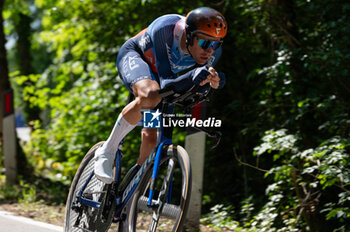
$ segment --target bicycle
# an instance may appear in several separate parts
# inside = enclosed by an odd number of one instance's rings
[[[67,199],[65,218],[64,231],[69,232],[78,231],[97,232],[108,231],[112,223],[118,223],[116,231],[121,232],[138,231],[146,229],[150,231],[163,231],[164,223],[172,225],[166,225],[166,231],[181,231],[185,220],[190,199],[191,187],[191,167],[188,154],[182,146],[172,144],[172,128],[165,128],[161,126],[158,130],[158,141],[156,146],[137,172],[128,172],[122,180],[121,176],[122,142],[116,154],[114,172],[115,181],[111,184],[105,184],[97,179],[94,175],[94,154],[96,150],[103,142],[94,145],[86,154],[73,180]],[[171,89],[164,89],[159,92],[163,100],[162,113],[167,112],[169,105],[176,104],[188,111],[195,105],[208,99],[211,92],[210,89],[202,93],[197,92],[199,87],[193,87],[190,91],[183,93],[177,93]],[[221,135],[218,131],[212,132],[207,129],[195,127],[197,129],[203,131],[218,141],[214,146],[218,145]],[[145,225],[145,217],[150,223]]]

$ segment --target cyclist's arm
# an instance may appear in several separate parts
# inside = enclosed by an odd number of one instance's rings
[[[222,48],[220,47],[219,49],[215,50],[211,57],[208,60],[206,66],[207,67],[210,74],[207,78],[207,79],[203,81],[200,85],[202,86],[207,84],[207,83],[211,85],[209,86],[215,89],[220,89],[224,86],[226,81],[225,74],[221,72],[217,72],[214,68],[215,64],[216,65],[220,58],[222,53]]]
[[[194,86],[195,85],[199,85],[202,81],[206,79],[206,78],[209,74],[209,72],[206,67],[202,67],[200,68],[196,68],[180,76],[175,79],[163,79],[161,82],[161,88],[164,88],[171,87],[177,92],[184,92],[188,90]]]
[[[151,35],[153,41],[154,47],[154,51],[156,59],[156,65],[160,81],[161,89],[165,86],[162,84],[163,80],[173,80],[177,78],[177,75],[172,71],[171,66],[171,48],[173,41],[173,37],[172,33],[173,31],[173,27],[171,26],[166,26],[168,27],[163,27],[155,31],[151,31],[153,32]]]
[[[200,80],[202,80],[209,75],[209,67],[211,67],[215,66],[218,61],[220,57],[222,52],[221,48],[220,48],[214,52],[210,58],[205,66],[196,66],[199,68],[196,68],[180,76],[175,79],[163,79],[161,82],[161,88],[172,86],[174,90],[178,92],[182,92],[186,91],[196,84],[198,85],[200,82]],[[204,87],[205,88],[209,86]]]
[[[174,37],[173,33],[174,31],[174,27],[178,19],[177,17],[173,17],[170,19],[175,21],[172,24],[168,19],[166,23],[161,19],[157,21],[149,27],[149,32],[154,46],[153,48],[156,60],[156,66],[160,82],[160,87],[163,88],[173,86],[175,91],[181,92],[190,89],[193,85],[192,79],[193,75],[193,70],[179,77],[177,75],[172,69],[172,66],[175,66],[172,60],[171,55],[171,48],[173,43]]]

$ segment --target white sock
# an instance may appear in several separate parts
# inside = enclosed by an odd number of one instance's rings
[[[122,114],[123,113],[120,113],[112,131],[108,139],[107,140],[100,149],[101,149],[99,153],[103,152],[104,153],[110,155],[115,155],[119,145],[121,141],[130,131],[134,129],[137,124],[133,125],[127,122],[124,118]]]

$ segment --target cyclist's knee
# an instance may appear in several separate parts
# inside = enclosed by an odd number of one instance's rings
[[[160,102],[161,101],[161,97],[159,96],[158,91],[154,92],[151,92],[147,93],[144,95],[140,95],[137,97],[136,98],[137,104],[141,107],[139,108],[146,109],[152,109],[156,107]]]
[[[141,82],[142,83],[137,82],[134,86],[133,88],[135,93],[136,99],[135,99],[140,108],[145,109],[152,109],[156,107],[161,101],[162,100],[158,92],[160,88],[159,87],[158,83],[152,80],[144,80],[139,82]]]

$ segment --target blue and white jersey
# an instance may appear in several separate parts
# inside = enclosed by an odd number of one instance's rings
[[[187,70],[195,66],[196,62],[191,55],[184,52],[181,48],[180,44],[185,28],[185,17],[177,14],[168,14],[160,17],[156,19],[145,29],[125,43],[118,54],[118,60],[121,60],[122,56],[131,51],[133,52],[137,52],[149,66],[160,83],[164,80],[177,78],[177,74],[182,71]],[[205,66],[214,66],[217,62],[221,55],[221,48],[218,48],[212,55]]]

